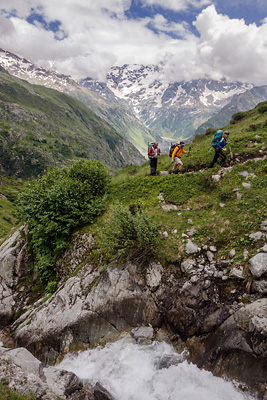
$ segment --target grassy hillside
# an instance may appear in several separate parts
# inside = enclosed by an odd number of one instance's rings
[[[233,114],[245,111],[250,109],[254,107],[259,103],[265,101],[267,97],[267,86],[261,86],[259,87],[255,87],[245,92],[238,95],[234,95],[232,101],[224,107],[216,114],[201,125],[200,125],[196,131],[197,134],[203,134],[207,128],[215,128],[220,125],[228,124]]]
[[[128,237],[128,244],[133,244],[132,240],[136,240],[135,222],[141,227],[145,235],[149,236],[149,232],[145,232],[146,226],[141,224],[146,223],[141,214],[148,215],[150,221],[155,222],[161,233],[157,239],[157,245],[153,247],[154,256],[160,260],[162,264],[170,267],[186,256],[185,245],[189,237],[197,246],[212,245],[217,247],[220,257],[227,258],[230,250],[235,248],[236,254],[234,264],[243,261],[243,249],[248,250],[250,257],[264,244],[263,238],[256,242],[248,235],[259,230],[261,222],[267,218],[266,194],[267,190],[267,161],[263,158],[267,153],[267,102],[258,105],[255,109],[234,115],[231,124],[223,128],[229,130],[234,159],[230,159],[229,149],[227,152],[228,165],[223,169],[217,164],[210,171],[204,168],[213,157],[213,150],[209,152],[214,131],[209,130],[203,135],[197,136],[191,146],[191,154],[183,155],[183,173],[151,177],[148,161],[141,166],[133,165],[120,169],[112,178],[109,190],[106,211],[93,225],[83,227],[82,231],[90,232],[95,238],[96,245],[89,257],[96,261],[110,260],[119,253],[111,254],[115,241],[114,236],[119,229],[118,224],[125,223],[123,237]],[[171,159],[166,155],[162,155],[159,160],[158,171],[168,171],[172,169]],[[114,207],[119,204],[122,209],[128,209],[134,218],[123,213],[114,221]],[[217,183],[211,176],[216,174],[221,176]],[[172,207],[168,210],[163,208],[165,202]],[[243,183],[250,184],[250,188],[245,187]],[[247,178],[241,175],[246,170]]]
[[[99,248],[96,254],[104,254],[107,243],[102,239],[112,213],[113,206],[118,202],[128,208],[133,209],[139,206],[148,213],[151,219],[157,223],[162,233],[155,251],[155,255],[164,265],[169,266],[186,256],[185,251],[186,236],[199,246],[208,245],[215,245],[220,253],[221,257],[227,258],[230,250],[235,248],[236,252],[234,262],[239,263],[243,258],[242,253],[245,248],[251,257],[263,243],[263,239],[257,242],[248,237],[250,233],[257,232],[262,221],[267,218],[267,205],[266,201],[267,185],[267,160],[263,158],[267,153],[267,102],[260,104],[254,109],[239,115],[233,116],[232,123],[224,128],[229,130],[234,158],[231,162],[229,151],[227,151],[228,167],[223,169],[217,164],[213,169],[208,170],[204,169],[213,157],[213,150],[209,152],[214,131],[208,130],[206,134],[197,136],[192,144],[191,154],[183,156],[184,174],[150,177],[149,161],[140,167],[134,166],[128,166],[122,169],[113,177],[109,197],[109,208],[104,217],[99,219],[98,223],[87,229],[96,236]],[[171,160],[166,154],[159,159],[158,171],[170,171],[172,167]],[[178,206],[176,210],[172,209],[167,211],[162,208],[163,200],[167,203]],[[221,177],[217,183],[211,176],[222,172]],[[244,171],[248,173],[247,178],[239,174]],[[243,183],[250,183],[250,188],[243,187]]]
[[[102,160],[108,168],[117,168],[133,162],[140,163],[143,158],[138,151],[109,125],[90,110],[82,103],[72,97],[50,89],[33,85],[13,77],[6,72],[0,71],[0,174],[21,177],[34,177],[46,170],[49,165],[66,165],[76,159],[82,158],[89,159],[93,158]]]

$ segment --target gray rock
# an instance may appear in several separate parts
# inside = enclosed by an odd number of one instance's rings
[[[242,186],[247,189],[250,189],[251,188],[251,184],[250,183],[242,182]]]
[[[247,258],[248,258],[249,254],[248,250],[244,249],[243,252],[243,257],[245,261]]]
[[[212,175],[212,180],[213,178],[214,182],[219,182],[219,181],[221,177],[220,175]]]
[[[267,293],[267,280],[261,279],[263,280],[255,281],[253,283],[251,289],[253,293],[259,293],[263,295],[266,295]]]
[[[232,249],[229,253],[230,258],[233,258],[234,257],[236,253],[235,249]]]
[[[261,225],[261,229],[267,231],[267,220],[266,220],[262,222]]]
[[[193,254],[198,252],[198,246],[196,246],[189,238],[186,245],[186,253],[189,254]]]
[[[262,248],[263,251],[266,252],[267,252],[267,244],[265,244]]]
[[[158,175],[161,176],[165,176],[169,175],[169,172],[167,171],[159,171]]]
[[[153,292],[157,290],[161,282],[163,272],[164,272],[163,268],[160,263],[152,262],[149,265],[147,270],[146,271],[146,282],[148,286],[151,290]]]
[[[232,278],[242,280],[246,279],[245,278],[245,277],[243,273],[243,267],[238,267],[240,268],[235,267],[233,268],[232,268],[229,274],[229,277]]]
[[[213,261],[214,255],[211,251],[207,251],[207,257],[210,262]]]
[[[263,277],[267,275],[267,253],[259,253],[253,257],[249,260],[249,268],[251,273],[255,278],[259,278]]]
[[[242,177],[247,177],[249,175],[247,171],[241,171],[243,172],[239,173],[239,176]]]
[[[132,329],[130,333],[133,338],[137,341],[141,338],[143,338],[147,339],[151,341],[154,337],[155,334],[152,326],[143,326],[136,328]]]
[[[238,201],[240,201],[242,197],[242,193],[241,195],[238,191],[236,194],[236,196]]]
[[[260,240],[263,236],[263,233],[259,231],[258,232],[252,233],[249,235],[249,238],[254,240],[256,241]]]
[[[196,264],[195,260],[191,259],[187,259],[181,263],[181,268],[182,272],[186,274],[190,274],[194,269],[196,265]]]

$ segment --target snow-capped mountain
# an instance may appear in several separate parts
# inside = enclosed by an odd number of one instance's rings
[[[40,84],[69,94],[79,99],[100,116],[105,119],[140,150],[145,153],[147,141],[160,138],[165,139],[173,139],[190,141],[195,136],[197,128],[216,114],[232,100],[234,96],[247,92],[253,88],[253,84],[222,80],[218,81],[207,79],[193,80],[189,82],[167,82],[163,71],[164,65],[155,66],[131,65],[115,66],[111,68],[106,77],[105,82],[100,82],[88,77],[78,82],[68,76],[39,67],[9,52],[0,49],[0,65],[11,74],[35,84]],[[128,124],[134,124],[130,129]],[[224,125],[230,121],[225,120]]]
[[[45,69],[41,67],[37,66],[24,58],[21,58],[14,54],[10,52],[0,49],[0,65],[12,75],[25,80],[33,84],[37,84],[45,86],[60,91],[66,91],[67,89],[71,90],[73,87],[78,86],[76,82],[68,76],[58,73],[54,71]]]
[[[10,52],[0,49],[0,66],[2,67],[12,75],[29,82],[29,83],[42,85],[70,95],[76,98],[82,102],[96,114],[101,118],[105,120],[112,126],[125,138],[133,144],[144,156],[147,152],[147,143],[160,137],[155,137],[153,133],[144,125],[140,119],[136,118],[133,112],[129,110],[128,103],[114,99],[114,95],[110,91],[111,102],[108,96],[100,96],[96,94],[97,90],[91,90],[82,86],[72,78],[63,74],[60,74],[52,70],[47,70],[32,63],[25,59],[19,57]],[[96,84],[98,86],[103,84]]]
[[[253,85],[239,82],[229,82],[225,80],[217,81],[208,79],[194,80],[187,82],[167,82],[163,79],[162,66],[125,65],[121,67],[112,67],[107,76],[106,82],[99,82],[95,81],[90,78],[83,79],[78,83],[90,88],[105,97],[115,102],[126,102],[135,115],[147,125],[151,129],[161,134],[162,137],[179,138],[188,139],[193,137],[196,128],[230,102],[234,95],[242,93],[252,89]]]

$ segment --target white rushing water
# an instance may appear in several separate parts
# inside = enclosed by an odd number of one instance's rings
[[[105,346],[75,354],[68,354],[58,367],[73,372],[80,378],[89,380],[93,385],[97,382],[101,383],[117,400],[250,400],[254,398],[237,390],[232,383],[220,378],[215,377],[209,372],[199,369],[185,360],[183,355],[177,353],[173,347],[163,342],[154,342],[150,345],[138,345],[127,335],[123,339]]]

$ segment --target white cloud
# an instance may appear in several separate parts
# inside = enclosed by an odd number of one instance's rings
[[[165,17],[159,14],[150,17],[135,19],[128,19],[125,13],[131,5],[131,0],[53,0],[11,0],[1,0],[1,8],[6,10],[0,18],[0,47],[47,68],[52,65],[60,72],[77,77],[90,76],[103,79],[110,66],[128,63],[156,64],[163,62],[162,78],[178,81],[209,77],[217,78],[226,77],[233,80],[241,80],[258,84],[266,84],[267,56],[267,19],[259,26],[245,24],[244,20],[233,19],[218,13],[212,4],[200,12],[195,22],[195,26],[200,36],[193,34],[188,23],[177,23],[168,21]],[[174,10],[185,8],[191,5],[198,6],[211,2],[208,0],[141,0],[147,4],[161,5]],[[32,9],[42,14],[45,22],[60,21],[60,31],[56,34],[63,39],[57,41],[53,32],[45,30],[41,23],[30,24],[26,20]],[[11,12],[13,16],[8,19],[4,17]]]
[[[140,0],[143,5],[148,6],[159,6],[164,9],[167,9],[175,11],[182,11],[186,10],[190,7],[193,7],[201,9],[202,7],[207,5],[211,3],[211,0]]]

